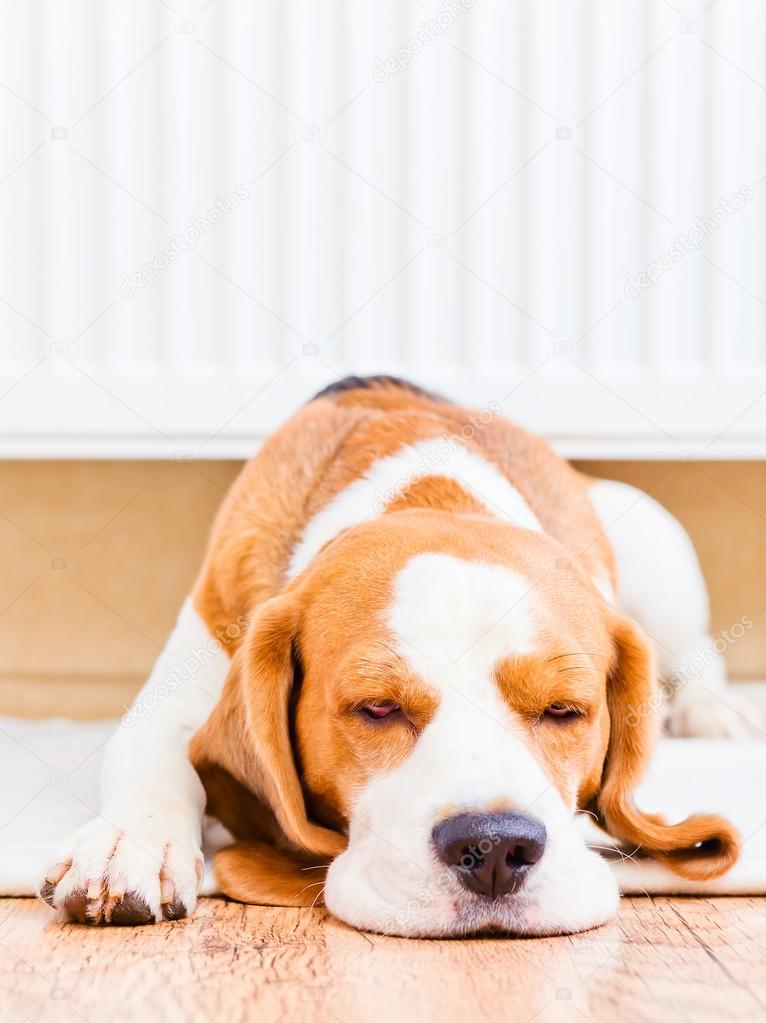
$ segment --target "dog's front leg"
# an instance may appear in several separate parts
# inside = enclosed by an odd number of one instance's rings
[[[101,775],[101,803],[97,816],[71,836],[41,883],[40,893],[43,899],[69,919],[92,924],[137,924],[184,917],[193,911],[202,875],[201,823],[205,802],[204,789],[187,756],[189,738],[204,723],[219,697],[230,661],[219,641],[211,635],[188,599],[172,634],[143,689],[107,744]]]

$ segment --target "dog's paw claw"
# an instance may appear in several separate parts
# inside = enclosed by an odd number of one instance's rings
[[[97,818],[74,835],[65,859],[60,859],[47,873],[39,889],[40,897],[69,921],[94,925],[141,925],[163,920],[177,920],[189,915],[195,906],[202,864],[201,854],[196,844],[184,835],[153,824],[134,823],[120,828]]]
[[[90,922],[88,915],[89,902],[85,888],[72,890],[60,906],[64,917],[67,921],[85,924]],[[55,902],[49,903],[56,908]]]
[[[102,921],[117,925],[141,925],[155,922],[154,915],[145,901],[136,892],[129,892],[112,906],[109,913],[109,919]]]
[[[168,904],[163,904],[163,917],[167,920],[178,920],[187,917],[187,911],[183,902],[176,898]]]

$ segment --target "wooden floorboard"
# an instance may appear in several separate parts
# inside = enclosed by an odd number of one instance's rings
[[[428,1021],[466,1023],[576,1021],[675,1021],[766,1020],[766,898],[695,899],[623,899],[618,919],[610,925],[584,934],[547,939],[403,940],[356,932],[318,910],[268,909],[204,899],[191,920],[138,928],[95,929],[57,923],[48,908],[32,900],[0,899],[0,1020],[4,1023],[101,1023],[179,1021],[294,1023],[302,1020],[346,1023]]]

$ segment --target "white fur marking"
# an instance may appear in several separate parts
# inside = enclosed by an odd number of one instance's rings
[[[428,477],[443,477],[457,481],[466,491],[485,505],[490,513],[528,530],[543,531],[540,523],[520,493],[494,466],[479,455],[461,446],[450,444],[442,437],[405,446],[393,455],[380,459],[371,466],[365,474],[335,496],[307,525],[302,540],[293,552],[287,578],[292,578],[305,568],[321,548],[343,530],[357,525],[383,512],[388,504],[395,500],[413,483]]]

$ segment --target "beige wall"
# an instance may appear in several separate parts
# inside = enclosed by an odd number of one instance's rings
[[[0,462],[0,712],[60,713],[96,715],[118,711],[146,675],[194,577],[203,552],[209,525],[224,491],[237,472],[239,463],[75,462]],[[623,479],[648,490],[683,521],[697,545],[712,592],[714,630],[721,629],[748,615],[756,625],[728,653],[732,673],[739,678],[766,678],[766,466],[761,463],[647,463],[582,463],[593,474]]]
[[[746,617],[752,620],[753,628],[728,649],[726,656],[732,678],[766,680],[766,462],[709,463],[635,462],[592,462],[580,464],[580,468],[594,475],[629,482],[645,490],[671,511],[684,525],[695,544],[710,591],[713,635]]]
[[[93,714],[113,713],[135,690],[156,657],[200,563],[210,523],[225,490],[239,469],[239,463],[77,462],[20,462],[0,462],[0,712],[14,708],[32,713]],[[20,676],[39,685],[18,684]],[[106,687],[89,683],[110,680]]]

